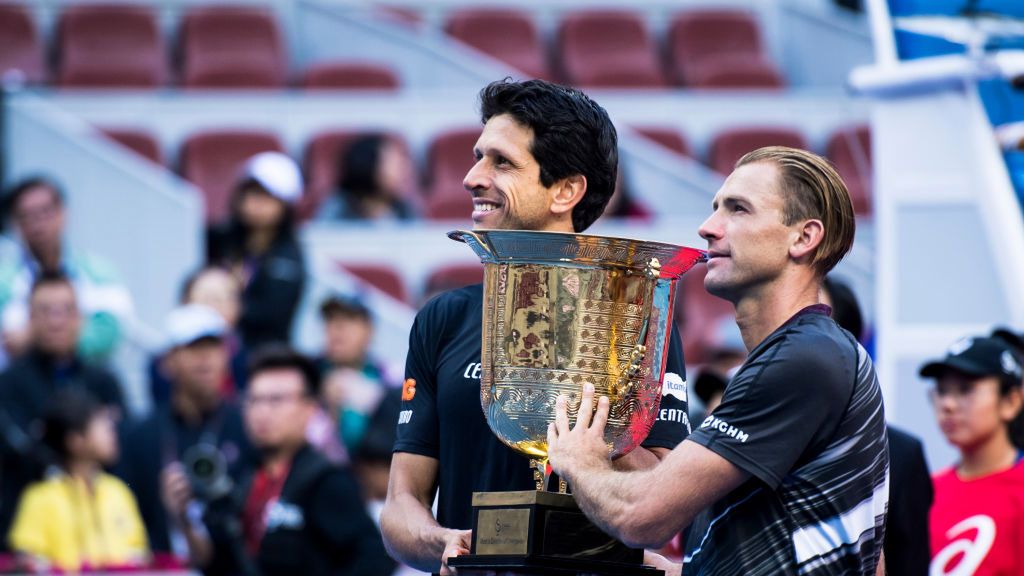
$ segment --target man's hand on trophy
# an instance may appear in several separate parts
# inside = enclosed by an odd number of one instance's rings
[[[609,412],[609,399],[604,395],[598,399],[596,412],[593,407],[595,390],[593,384],[587,383],[584,387],[575,427],[570,428],[568,412],[568,399],[562,394],[556,400],[556,421],[548,426],[548,458],[553,470],[572,484],[573,478],[582,471],[597,468],[610,468],[608,447],[604,439],[604,434]]]
[[[439,573],[442,576],[452,576],[456,574],[456,570],[448,566],[447,562],[450,558],[465,554],[469,554],[470,550],[472,533],[470,530],[449,530],[446,540],[446,544],[441,559],[441,569]]]

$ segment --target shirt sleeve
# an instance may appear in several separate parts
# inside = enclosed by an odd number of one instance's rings
[[[648,436],[641,445],[648,448],[655,447],[673,449],[689,435],[691,430],[688,414],[688,391],[685,364],[680,336],[673,325],[668,343],[666,367],[662,383],[662,395],[657,417]]]
[[[401,409],[399,413],[394,451],[412,453],[439,459],[440,442],[439,437],[439,424],[436,400],[437,396],[437,359],[444,333],[444,316],[442,306],[448,294],[443,294],[430,302],[418,313],[411,330],[402,395]]]
[[[8,541],[12,550],[21,553],[53,559],[55,551],[49,546],[52,536],[47,529],[48,524],[54,522],[54,516],[48,506],[41,485],[37,484],[26,489],[19,501],[13,523],[8,536]]]
[[[839,421],[851,394],[856,370],[856,361],[847,362],[850,353],[841,349],[838,343],[828,339],[800,337],[783,337],[756,357],[751,357],[728,385],[721,404],[691,435],[690,439],[704,446],[760,480],[772,489],[776,488],[810,446],[826,440]]]

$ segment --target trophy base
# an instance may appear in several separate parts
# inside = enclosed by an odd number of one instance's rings
[[[457,569],[460,576],[664,576],[664,572],[655,568],[647,566],[614,562],[585,560],[570,558],[536,556],[464,555],[449,559],[448,565]]]
[[[473,494],[471,555],[483,562],[492,557],[515,558],[539,558],[563,560],[616,563],[636,567],[642,564],[643,550],[630,548],[603,532],[584,515],[571,495],[539,491],[518,491],[514,492],[477,492]]]

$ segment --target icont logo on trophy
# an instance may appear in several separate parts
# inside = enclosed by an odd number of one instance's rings
[[[677,279],[694,265],[707,259],[703,251],[669,244],[578,234],[526,231],[453,231],[448,235],[469,245],[485,264],[481,388],[481,404],[491,430],[503,442],[529,458],[538,484],[535,492],[474,493],[472,555],[451,560],[449,565],[470,567],[485,558],[488,565],[502,562],[543,561],[597,560],[639,565],[643,551],[629,549],[602,533],[585,518],[561,482],[557,493],[547,492],[547,430],[555,415],[555,399],[561,394],[568,396],[570,421],[574,424],[585,382],[610,399],[610,413],[604,436],[613,459],[639,446],[653,426],[659,408]],[[507,537],[518,530],[519,538]]]

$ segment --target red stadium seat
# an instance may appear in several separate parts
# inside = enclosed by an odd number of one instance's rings
[[[285,86],[287,67],[284,45],[277,24],[270,12],[261,8],[239,7],[204,7],[188,10],[181,23],[182,83],[187,88],[273,88]]]
[[[672,80],[678,84],[708,87],[776,87],[782,84],[782,77],[768,58],[763,48],[759,26],[753,15],[743,10],[721,9],[700,9],[683,12],[674,18],[668,29],[668,49]],[[715,60],[722,57],[730,57],[733,65],[741,66],[745,71],[731,75],[725,70],[729,65],[726,60]],[[758,62],[756,71],[751,71],[751,64],[736,64],[745,60]]]
[[[425,283],[423,301],[441,292],[459,288],[470,285],[482,283],[484,278],[484,266],[479,263],[460,264],[445,265],[434,270],[429,274]]]
[[[612,10],[595,10],[575,13],[565,17],[558,30],[558,46],[565,79],[569,84],[589,88],[649,88],[664,87],[666,83],[657,56],[654,43],[641,16],[632,12]]]
[[[257,131],[212,131],[191,135],[185,142],[181,150],[180,159],[183,176],[200,188],[204,194],[207,222],[218,222],[224,220],[228,215],[232,188],[235,184],[241,166],[247,159],[260,152],[269,151],[283,152],[284,148],[277,136],[272,133]]]
[[[427,202],[425,213],[426,218],[431,220],[450,221],[455,220],[466,222],[471,218],[473,207],[471,195],[467,192],[463,190],[461,195],[441,195],[434,197],[430,197]]]
[[[306,89],[338,89],[351,90],[355,89],[394,90],[400,88],[400,79],[389,65],[365,62],[328,62],[314,65],[308,68],[303,75],[302,86]]]
[[[761,147],[777,145],[803,149],[808,149],[808,143],[802,134],[792,129],[771,127],[760,128],[756,127],[743,127],[724,130],[715,136],[711,142],[708,165],[713,169],[724,175],[731,173],[736,162],[745,154]]]
[[[449,18],[445,27],[448,34],[482,52],[507,63],[528,77],[537,78],[550,78],[543,43],[533,21],[528,13],[512,9],[492,8],[468,8],[455,11]]]
[[[403,279],[395,269],[387,265],[344,263],[343,268],[355,276],[399,301],[407,303],[407,293]]]
[[[429,183],[427,195],[431,198],[452,197],[468,197],[463,186],[463,180],[470,169],[474,165],[473,148],[481,132],[480,126],[447,131],[435,137],[429,146],[427,157]]]
[[[154,88],[165,83],[167,76],[167,58],[155,13],[151,8],[139,6],[94,4],[67,7],[61,14],[58,29],[58,85],[66,87]]]
[[[699,364],[706,361],[706,352],[709,346],[713,344],[714,329],[721,318],[735,315],[735,309],[731,303],[708,293],[704,287],[704,279],[707,273],[707,265],[699,264],[686,273],[681,280],[675,308],[675,322],[679,328],[682,339],[685,359],[688,365]]]
[[[715,89],[780,89],[785,87],[784,80],[776,67],[764,57],[756,55],[726,55],[709,56],[699,63],[693,65],[690,69],[688,77],[689,81],[688,86],[692,88]]]
[[[33,19],[24,7],[17,5],[5,4],[0,6],[0,76],[20,73],[25,82],[32,84],[41,84],[45,79],[45,69],[43,59],[43,48]]]
[[[870,128],[866,124],[837,130],[830,138],[827,144],[826,154],[832,161],[848,188],[857,215],[869,215],[872,211],[872,188],[873,170]]]
[[[305,219],[314,216],[320,205],[336,188],[341,174],[341,159],[344,152],[355,139],[378,132],[359,130],[332,130],[317,134],[306,145],[303,161],[306,177],[306,191],[298,209],[299,217]],[[388,138],[408,151],[408,146],[401,134],[390,132],[383,132]]]
[[[693,157],[692,149],[684,137],[677,129],[665,127],[647,126],[633,128],[641,135],[672,151],[684,156]]]
[[[109,138],[156,164],[163,165],[163,162],[159,144],[152,134],[142,129],[122,129],[102,129],[102,132]]]

